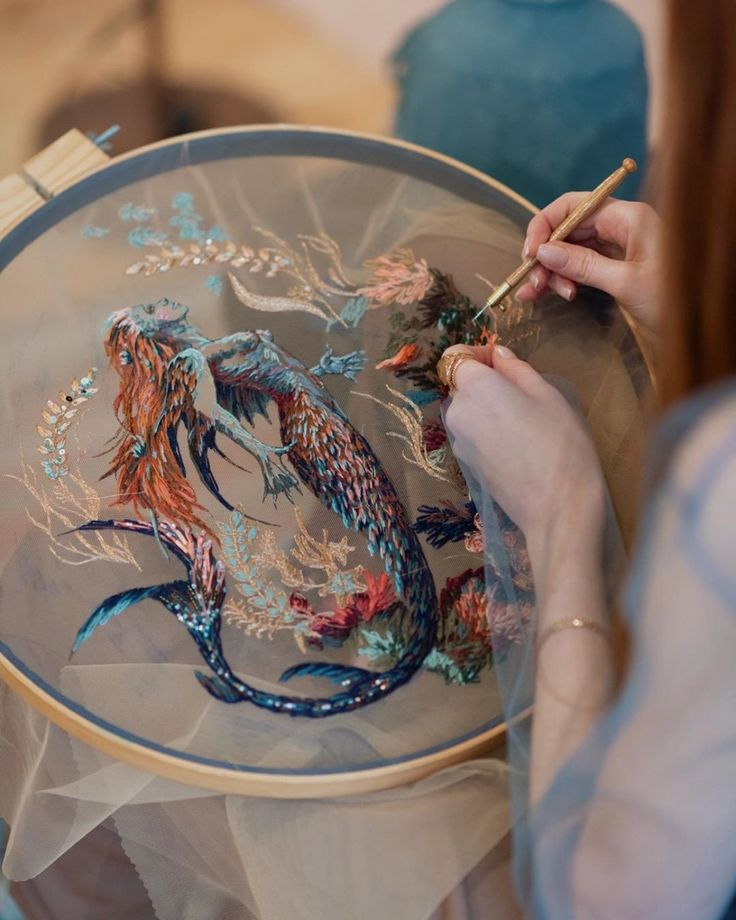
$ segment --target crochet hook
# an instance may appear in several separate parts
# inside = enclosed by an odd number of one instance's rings
[[[628,176],[637,171],[637,164],[633,158],[625,158],[620,167],[594,189],[568,216],[551,235],[550,242],[565,240],[584,220],[597,210]],[[489,296],[484,306],[475,316],[476,321],[487,310],[498,305],[516,289],[538,263],[537,258],[528,258]]]

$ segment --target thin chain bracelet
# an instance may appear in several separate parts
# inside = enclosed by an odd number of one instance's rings
[[[598,622],[593,620],[587,620],[577,617],[564,620],[560,620],[553,623],[542,632],[537,641],[536,648],[537,656],[541,651],[543,646],[551,636],[558,632],[570,629],[589,629],[597,633],[609,641],[611,641],[612,637],[610,630]]]
[[[559,632],[571,629],[587,629],[596,633],[608,641],[612,641],[612,635],[611,630],[596,621],[575,617],[569,619],[556,621],[542,631],[536,643],[536,653],[537,661],[544,645],[551,636]],[[537,669],[537,677],[544,685],[548,693],[558,701],[564,705],[576,708],[586,712],[597,713],[606,707],[607,701],[600,705],[593,707],[582,705],[579,700],[568,700],[554,688],[544,674],[538,662]]]

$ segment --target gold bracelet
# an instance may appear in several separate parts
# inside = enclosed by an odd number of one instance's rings
[[[597,633],[610,642],[612,638],[610,630],[596,621],[576,617],[569,619],[556,621],[549,626],[542,632],[537,641],[536,648],[537,657],[540,653],[543,646],[550,637],[558,632],[569,629],[588,629]]]

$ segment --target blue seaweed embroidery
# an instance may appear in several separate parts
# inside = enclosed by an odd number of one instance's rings
[[[101,239],[105,237],[109,234],[110,230],[111,229],[92,225],[87,225],[82,229],[81,234],[82,238],[87,239]]]
[[[211,274],[204,280],[204,287],[211,291],[213,293],[218,296],[222,294],[224,287],[224,283],[221,277],[215,274]]]
[[[202,244],[208,241],[218,241],[227,240],[227,236],[220,226],[215,225],[206,230],[202,228],[203,218],[195,209],[193,196],[189,193],[184,192],[176,194],[172,199],[171,204],[174,215],[169,219],[170,226],[177,228],[180,240],[190,241]]]

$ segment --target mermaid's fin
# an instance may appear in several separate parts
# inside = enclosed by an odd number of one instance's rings
[[[186,588],[186,583],[173,582],[139,588],[135,588],[110,596],[98,605],[77,633],[72,649],[72,654],[77,651],[99,626],[103,626],[113,618],[121,614],[144,599],[151,598],[164,602],[173,590],[179,590],[183,583]]]

